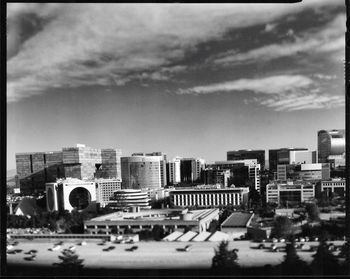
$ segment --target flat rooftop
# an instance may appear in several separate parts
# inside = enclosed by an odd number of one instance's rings
[[[191,221],[196,221],[204,218],[218,209],[214,209],[194,210],[189,211],[186,209],[161,209],[159,210],[143,210],[140,212],[116,212],[109,214],[90,219],[89,221],[99,222],[110,221],[116,221],[145,220],[154,220],[152,221],[161,220],[179,220],[183,214],[192,215]]]
[[[221,227],[246,227],[247,224],[250,219],[253,215],[252,213],[246,213],[238,212],[234,212],[222,223]]]

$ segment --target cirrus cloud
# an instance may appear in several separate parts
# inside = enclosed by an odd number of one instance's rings
[[[306,3],[291,5],[275,5],[209,4],[166,4],[162,5],[148,4],[40,4],[8,3],[8,23],[15,24],[16,20],[24,15],[37,17],[41,29],[25,40],[20,39],[21,25],[14,28],[8,27],[8,38],[12,38],[7,51],[12,54],[7,61],[7,93],[8,101],[16,101],[23,98],[44,93],[51,88],[59,88],[98,85],[108,86],[113,85],[121,86],[132,80],[142,80],[146,79],[162,81],[169,79],[175,72],[160,70],[183,65],[185,54],[196,51],[197,44],[222,37],[228,30],[261,24],[266,24],[278,18],[317,6],[339,5],[338,1],[321,1],[311,0]]]

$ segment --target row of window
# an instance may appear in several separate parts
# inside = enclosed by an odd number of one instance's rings
[[[230,204],[228,203],[239,204],[240,202],[240,195],[238,194],[190,194],[186,195],[174,195],[173,197],[173,201],[175,205],[183,206],[196,205],[205,205],[203,206],[211,205]]]

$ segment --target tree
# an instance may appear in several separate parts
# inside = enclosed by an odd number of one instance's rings
[[[309,203],[307,204],[306,204],[305,208],[308,215],[308,217],[310,220],[311,221],[319,221],[319,213],[320,213],[318,208],[316,204],[314,203]]]
[[[222,241],[219,245],[218,249],[216,250],[215,251],[215,255],[212,260],[212,268],[215,269],[225,270],[232,269],[236,269],[239,267],[237,261],[238,257],[237,253],[238,249],[229,250],[228,247],[229,242],[227,241]]]
[[[152,230],[152,233],[154,240],[159,241],[164,237],[164,231],[163,227],[159,225],[155,225]]]
[[[249,194],[249,200],[250,208],[254,208],[261,207],[261,196],[259,192],[255,189],[250,189]]]
[[[348,237],[346,241],[343,245],[340,252],[339,257],[344,258],[343,269],[344,267],[344,273],[348,275],[350,275],[350,244],[349,239]]]
[[[61,256],[58,256],[58,258],[62,261],[59,263],[52,264],[60,268],[64,269],[65,272],[70,272],[74,271],[79,272],[83,267],[83,259],[79,259],[79,257],[75,252],[68,249],[64,249]]]
[[[292,241],[286,245],[286,254],[284,258],[284,260],[281,265],[283,275],[305,275],[309,274],[309,270],[308,266],[306,262],[300,259],[295,248],[295,241],[292,237]]]
[[[294,233],[294,228],[292,223],[288,217],[284,216],[277,216],[274,221],[273,223],[273,227],[271,232],[271,236],[279,238],[280,237],[290,238]]]
[[[314,258],[311,264],[311,267],[314,275],[337,275],[339,271],[340,266],[337,259],[328,248],[324,235],[322,235],[320,239],[320,242],[315,255],[313,255]]]
[[[218,220],[214,219],[210,222],[209,227],[209,232],[213,233],[220,229],[220,224]]]

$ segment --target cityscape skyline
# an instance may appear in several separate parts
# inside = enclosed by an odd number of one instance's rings
[[[15,153],[54,150],[79,143],[101,148],[121,148],[123,157],[138,152],[162,151],[170,158],[177,156],[202,158],[209,162],[225,160],[227,151],[242,149],[270,149],[288,147],[303,147],[317,151],[317,130],[340,129],[345,128],[344,85],[345,8],[343,1],[326,1],[316,0],[294,4],[231,4],[199,5],[177,4],[151,5],[113,4],[8,4],[7,111],[7,170],[15,169]]]

